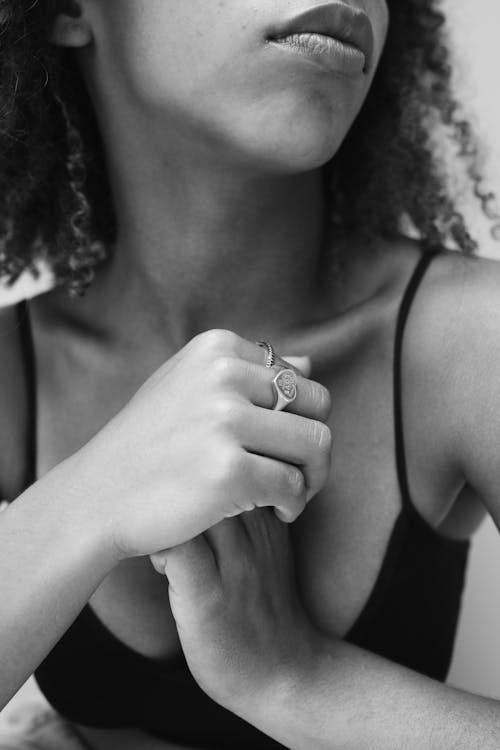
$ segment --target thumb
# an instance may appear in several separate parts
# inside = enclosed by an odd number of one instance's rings
[[[204,593],[212,587],[219,577],[213,552],[205,536],[202,534],[189,541],[165,551],[161,555],[164,572],[169,582],[171,592],[182,592],[186,595],[190,595],[195,597]]]
[[[221,581],[212,549],[204,535],[200,535],[192,540],[176,547],[169,549],[164,558],[165,565],[164,570],[168,583],[168,595],[171,608],[179,634],[182,639],[182,633],[197,632],[200,627],[200,613],[205,612],[210,605],[219,603],[222,590]]]

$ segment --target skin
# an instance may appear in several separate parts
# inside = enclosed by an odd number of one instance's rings
[[[301,724],[302,747],[313,746],[308,730],[324,707],[315,690],[323,684],[336,685],[333,673],[314,681],[319,656],[335,645],[363,608],[377,575],[400,502],[395,478],[391,391],[391,345],[398,302],[420,252],[413,242],[383,243],[369,258],[353,239],[341,288],[325,287],[320,274],[326,211],[321,183],[321,167],[333,158],[363,102],[375,72],[350,80],[270,48],[264,41],[269,28],[310,7],[301,2],[221,1],[215,9],[203,0],[81,0],[81,18],[58,17],[52,43],[74,48],[97,110],[106,150],[119,226],[116,254],[83,300],[73,303],[59,289],[32,301],[34,332],[39,355],[39,436],[38,475],[42,477],[104,425],[151,373],[201,330],[227,328],[252,341],[265,335],[285,355],[310,355],[314,377],[331,391],[334,407],[329,423],[335,435],[331,478],[293,529],[293,551],[299,564],[300,616],[292,626],[290,601],[283,601],[285,655],[296,651],[302,655],[294,673],[305,676],[314,707]],[[130,647],[157,659],[180,649],[178,631],[202,687],[232,710],[241,710],[216,690],[222,664],[204,664],[205,636],[197,632],[194,612],[202,613],[205,605],[189,582],[208,547],[179,548],[168,561],[171,613],[166,583],[146,557],[118,564],[92,595],[90,603],[105,625]],[[461,401],[432,403],[433,368],[440,347],[436,344],[435,357],[423,358],[429,370],[408,366],[406,413],[412,487],[419,511],[434,525],[453,535],[468,536],[482,514],[456,455],[449,449],[449,416]],[[408,351],[419,351],[437,318],[446,327],[465,278],[479,278],[470,310],[495,274],[446,255],[433,264],[407,334]],[[387,10],[383,0],[351,3],[369,13],[375,33],[375,61],[379,58],[387,30]],[[257,701],[246,718],[283,741],[289,715],[279,690],[278,729],[270,725]],[[281,525],[267,530],[265,513],[255,525],[256,550],[264,534],[277,533],[277,550],[284,552],[276,590],[287,576],[288,540]],[[214,531],[210,543],[228,558],[228,578],[239,521]],[[240,623],[237,598],[227,621],[206,612],[208,620],[231,640]],[[278,666],[283,656],[269,647],[264,617],[261,632],[265,647],[241,652],[249,661],[260,653]],[[111,750],[117,734],[81,729],[96,749]],[[270,686],[269,675],[258,663],[252,690]],[[251,584],[262,588],[275,561],[268,560]],[[153,750],[150,738],[131,734],[134,746]],[[317,637],[318,624],[332,635],[328,643]],[[292,705],[312,705],[302,694],[293,697]],[[163,572],[164,558],[154,558],[155,566]]]
[[[320,67],[269,48],[265,38],[272,28],[311,6],[295,3],[221,3],[215,11],[202,0],[192,3],[144,0],[85,0],[79,20],[59,17],[54,28],[53,43],[74,47],[96,109],[104,139],[119,222],[119,234],[115,258],[77,308],[56,293],[40,306],[39,323],[59,327],[69,314],[67,339],[74,339],[74,327],[97,329],[108,347],[115,347],[117,363],[132,355],[137,364],[127,377],[129,391],[136,387],[152,369],[200,330],[219,327],[230,329],[253,341],[265,334],[283,354],[300,354],[310,331],[387,281],[387,269],[382,267],[344,287],[342,295],[320,294],[319,270],[324,238],[325,209],[320,168],[334,155],[362,105],[375,71],[355,79],[332,75]],[[109,611],[110,592],[127,587],[129,574],[142,589],[151,572],[136,569],[129,573],[119,571],[109,577],[92,599],[96,612],[133,644],[157,655],[169,653],[177,641],[173,620],[148,600],[152,640],[144,645],[138,626],[127,624],[128,612],[121,616]],[[384,1],[359,3],[368,14],[375,30],[375,64],[383,48],[389,18]],[[127,382],[113,370],[112,384],[97,407],[101,418],[122,404],[123,391],[117,391],[116,382]],[[72,422],[65,432],[64,443],[80,447]],[[167,604],[161,581],[150,581],[149,588]],[[54,464],[61,454],[53,454],[52,459],[40,457],[40,472]],[[90,416],[86,433],[91,434],[96,424]],[[61,393],[62,382],[50,390]]]
[[[350,645],[339,638],[332,620],[321,620],[321,633],[316,618],[307,611],[294,586],[292,543],[288,530],[265,511],[228,520],[201,536],[156,558],[156,564],[168,576],[170,600],[186,658],[199,684],[212,698],[290,749],[336,750],[346,748],[388,750],[404,747],[412,750],[497,748],[500,735],[500,702],[453,689]],[[500,473],[495,442],[500,430],[500,400],[495,382],[500,362],[498,296],[500,273],[497,262],[476,262],[466,270],[453,259],[446,284],[434,274],[417,300],[407,340],[412,343],[406,366],[415,373],[408,379],[410,424],[417,429],[416,442],[427,439],[441,455],[441,470],[433,475],[436,467],[424,451],[424,464],[431,476],[426,488],[432,492],[439,477],[461,477],[462,491],[440,529],[449,535],[465,529],[463,513],[474,493],[499,526],[500,522]],[[410,486],[418,491],[424,485],[421,474],[410,467]],[[424,405],[423,419],[414,418],[416,409]],[[299,521],[317,511],[315,502]],[[472,305],[482,322],[472,320]],[[440,432],[437,442],[431,437],[433,429]]]
[[[78,307],[79,315],[93,315],[97,304],[107,317],[114,336],[132,336],[128,323],[133,321],[134,345],[153,333],[175,348],[203,329],[227,326],[248,338],[263,330],[274,337],[328,311],[316,302],[325,217],[319,168],[334,155],[366,97],[373,73],[354,80],[329,74],[321,68],[270,48],[265,39],[269,29],[309,7],[303,3],[220,2],[215,11],[202,0],[191,3],[157,1],[86,0],[81,20],[60,18],[54,32],[54,43],[75,46],[100,119],[119,219],[118,258],[102,277],[87,302]],[[388,21],[384,2],[366,3],[377,38],[375,60],[380,55]],[[109,312],[109,296],[118,287],[121,293]]]

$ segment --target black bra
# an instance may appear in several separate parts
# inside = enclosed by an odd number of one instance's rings
[[[77,723],[102,728],[134,727],[185,746],[238,750],[270,750],[281,746],[212,701],[199,688],[190,674],[182,654],[167,661],[157,661],[139,654],[122,643],[106,628],[87,604],[72,625],[36,671],[36,678],[43,693],[60,714]],[[431,527],[416,510],[409,493],[403,434],[401,364],[403,334],[411,305],[421,280],[436,252],[422,254],[407,285],[399,308],[394,347],[394,421],[397,471],[402,503],[376,583],[364,608],[346,637],[348,641],[438,680],[445,680],[449,668],[459,613],[469,547],[469,541],[446,538]],[[30,433],[35,436],[36,394],[35,362],[27,302],[22,302],[18,307],[29,386],[29,404],[33,422]],[[34,482],[36,447],[33,440],[28,449],[31,470],[26,484]]]

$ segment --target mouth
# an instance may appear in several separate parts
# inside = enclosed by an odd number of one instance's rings
[[[362,72],[366,74],[370,71],[373,63],[374,35],[372,24],[367,14],[363,11],[339,2],[335,2],[314,7],[274,28],[268,36],[268,41],[284,44],[292,44],[311,36],[326,38],[326,44],[333,42],[352,49],[353,54],[363,55]]]

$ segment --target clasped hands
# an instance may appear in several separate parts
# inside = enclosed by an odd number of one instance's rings
[[[309,619],[299,599],[296,586],[293,555],[288,525],[277,518],[271,508],[264,507],[224,520],[188,542],[151,556],[155,570],[167,576],[170,603],[187,663],[193,676],[203,691],[215,701],[251,723],[255,723],[255,717],[265,711],[269,696],[300,679],[301,670],[310,669],[319,650],[321,636]]]

